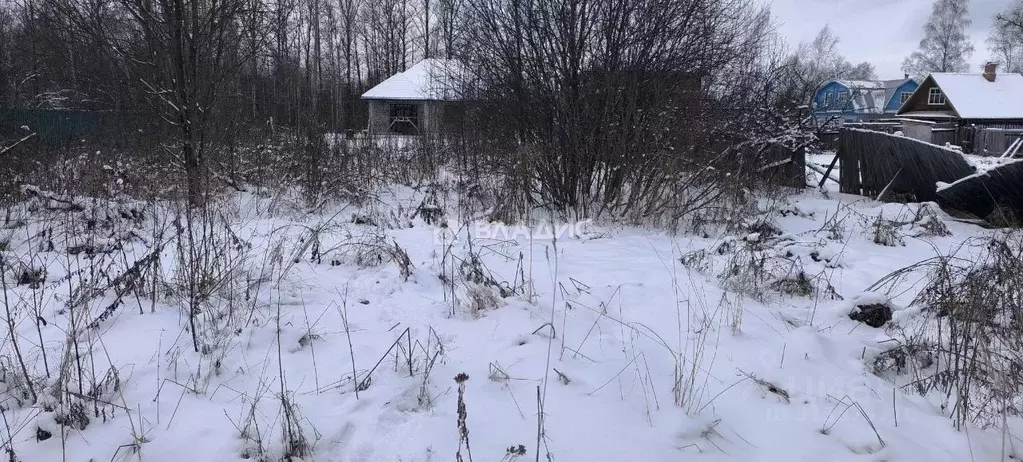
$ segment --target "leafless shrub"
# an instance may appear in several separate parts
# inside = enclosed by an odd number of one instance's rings
[[[61,425],[82,431],[86,429],[90,422],[87,412],[86,404],[83,400],[75,399],[61,406],[55,417],[56,422]]]
[[[239,437],[243,440],[244,447],[242,451],[241,458],[251,460],[258,462],[269,462],[273,460],[268,453],[264,440],[266,428],[261,428],[261,423],[258,417],[258,406],[261,400],[261,395],[257,394],[248,404],[244,417],[239,423],[234,423]],[[261,386],[259,390],[264,390]]]
[[[465,399],[465,383],[470,377],[464,373],[460,373],[454,378],[458,386],[457,413],[457,425],[459,440],[458,448],[454,459],[458,462],[463,462],[462,450],[463,446],[467,454],[467,458],[468,462],[472,462],[471,450],[469,442],[469,432],[467,424],[467,409]]]
[[[362,268],[374,267],[389,263],[393,263],[398,269],[403,280],[407,280],[411,275],[414,267],[406,251],[395,241],[387,236],[384,230],[378,227],[372,227],[362,234],[356,235],[348,235],[344,241],[323,251],[319,254],[327,258],[332,266],[352,264]]]
[[[769,239],[766,244],[759,238],[730,241],[729,250],[724,251],[731,253],[723,269],[717,276],[724,287],[761,301],[767,300],[770,293],[779,293],[794,296],[808,297],[818,293],[814,279],[807,274],[800,260],[787,256],[776,249],[777,241]]]
[[[885,219],[883,213],[874,220],[871,226],[872,241],[876,244],[893,247],[901,246],[905,245],[899,223],[892,220]]]
[[[702,273],[710,270],[712,263],[712,257],[710,257],[705,249],[701,249],[695,251],[689,252],[679,257],[679,261],[683,266]]]
[[[7,356],[1,356],[0,361],[0,389],[11,401],[14,406],[20,407],[34,402],[33,387],[28,377],[23,370],[17,367],[12,363],[12,359]]]
[[[282,429],[282,436],[284,444],[284,455],[283,459],[287,461],[296,460],[300,460],[311,455],[313,442],[310,442],[306,435],[306,430],[303,428],[305,424],[304,418],[301,417],[299,409],[297,405],[294,401],[294,397],[282,394],[278,396],[281,404],[281,409],[283,414]]]
[[[213,350],[201,333],[208,326],[218,326],[221,313],[209,309],[212,301],[218,294],[229,298],[234,294],[222,293],[236,279],[245,277],[244,268],[251,245],[241,239],[230,229],[224,217],[208,205],[202,209],[188,210],[177,223],[178,233],[175,243],[177,266],[169,283],[174,293],[182,300],[187,312],[194,350],[206,354]]]
[[[484,285],[472,283],[467,283],[465,289],[467,301],[466,305],[470,316],[474,318],[478,318],[483,316],[485,312],[495,309],[504,303],[502,299],[496,294],[492,288]]]
[[[1000,425],[1005,415],[1017,415],[1021,412],[1019,390],[1023,388],[1023,320],[1021,302],[1023,298],[1023,237],[1003,234],[985,242],[978,248],[970,248],[979,254],[966,260],[953,255],[936,259],[929,264],[929,278],[913,304],[924,308],[924,316],[918,329],[902,333],[900,345],[880,354],[873,362],[878,373],[890,371],[911,373],[914,378],[913,384],[920,393],[938,392],[944,395],[946,410],[951,413],[956,429],[970,423],[983,426]]]
[[[813,283],[804,271],[801,270],[786,276],[771,283],[771,287],[781,293],[793,296],[808,297],[814,294],[816,289]]]
[[[920,205],[912,224],[917,236],[942,237],[951,236],[952,234],[945,223],[938,216],[933,204],[928,203]]]

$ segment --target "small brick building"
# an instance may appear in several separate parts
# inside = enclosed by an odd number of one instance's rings
[[[450,60],[427,58],[403,72],[396,74],[385,80],[362,95],[362,99],[367,100],[369,110],[368,129],[371,134],[378,135],[393,134],[412,135],[435,134],[442,133],[449,128],[455,119],[462,105],[459,88],[461,67],[457,62]]]

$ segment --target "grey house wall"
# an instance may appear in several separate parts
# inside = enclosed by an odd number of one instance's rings
[[[441,132],[445,103],[440,101],[381,100],[370,100],[369,105],[368,129],[371,134],[378,135],[391,133],[391,104],[413,104],[418,107],[419,127],[420,134],[432,134]]]
[[[914,139],[930,143],[932,140],[932,126],[933,124],[925,122],[919,122],[911,120],[902,120],[902,130],[905,136]]]

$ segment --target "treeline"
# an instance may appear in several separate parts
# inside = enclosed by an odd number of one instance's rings
[[[183,174],[189,203],[202,205],[213,177],[235,186],[247,180],[230,174],[241,146],[274,144],[284,132],[295,150],[286,157],[300,166],[298,183],[319,194],[325,181],[342,174],[324,169],[353,164],[323,135],[366,127],[367,110],[358,96],[371,86],[427,57],[453,58],[465,65],[465,121],[443,146],[450,159],[514,177],[528,203],[588,214],[628,210],[651,216],[670,208],[685,213],[675,202],[742,170],[755,177],[757,159],[770,143],[796,146],[806,142],[799,102],[785,81],[798,74],[774,28],[768,8],[753,0],[25,0],[0,7],[0,107],[108,110],[134,115],[124,131],[144,133],[151,138],[132,147],[162,154]]]
[[[138,103],[166,104],[165,97],[220,100],[241,120],[274,120],[281,124],[300,124],[307,118],[323,123],[333,130],[363,127],[365,120],[356,96],[370,86],[428,56],[454,54],[459,27],[455,25],[466,0],[115,0],[29,0],[0,4],[0,107],[111,109],[138,109]],[[175,88],[175,82],[204,88]]]

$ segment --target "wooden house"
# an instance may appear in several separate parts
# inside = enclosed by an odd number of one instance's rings
[[[962,145],[969,150],[997,151],[1003,140],[986,139],[992,132],[1018,137],[1023,131],[1023,74],[997,74],[997,64],[990,63],[985,66],[985,73],[933,73],[926,78],[898,112],[905,136],[937,144],[953,143]]]
[[[906,76],[904,79],[860,81],[850,80],[830,80],[821,85],[815,93],[811,106],[814,115],[820,125],[864,122],[894,116],[902,105],[918,87],[918,82]]]

